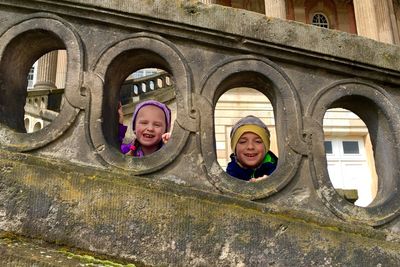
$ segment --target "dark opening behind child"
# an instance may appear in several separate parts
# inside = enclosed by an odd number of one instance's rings
[[[132,119],[132,128],[135,138],[129,143],[124,145],[123,141],[128,127],[123,124],[123,116],[121,104],[118,109],[119,117],[119,133],[120,149],[122,153],[136,157],[142,157],[151,154],[159,149],[169,140],[170,136],[169,132],[171,125],[171,110],[164,104],[154,100],[147,100],[136,105],[136,106]]]
[[[252,182],[256,182],[267,178],[276,168],[278,160],[277,156],[273,152],[269,151],[270,145],[270,133],[266,125],[257,117],[250,115],[239,120],[233,127],[230,134],[232,151],[235,151],[231,155],[231,162],[228,163],[227,170],[228,174],[239,179]]]

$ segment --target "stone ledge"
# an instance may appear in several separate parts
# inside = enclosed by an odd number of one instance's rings
[[[331,58],[335,57],[351,61],[355,64],[356,62],[397,71],[400,71],[400,47],[375,41],[371,39],[339,31],[320,28],[293,21],[289,21],[265,16],[255,12],[216,5],[208,5],[192,0],[155,0],[151,1],[133,0],[108,1],[96,0],[67,0],[63,1],[43,0],[34,0],[28,5],[42,4],[46,3],[57,6],[64,6],[97,12],[119,12],[121,16],[137,16],[143,19],[153,19],[154,22],[167,20],[176,24],[169,26],[181,27],[185,25],[195,32],[201,30],[213,34],[217,33],[232,37],[239,36],[243,42],[247,39],[270,43],[286,49],[292,48],[304,52],[312,52],[325,55]],[[4,0],[0,2],[13,2]]]
[[[319,224],[315,221],[293,216],[294,213],[270,213],[267,208],[263,209],[253,202],[232,199],[202,192],[195,193],[192,189],[148,179],[87,168],[70,164],[63,164],[27,155],[11,153],[1,153],[0,168],[0,225],[3,230],[62,244],[129,261],[140,261],[147,265],[156,265],[163,264],[171,266],[212,265],[218,266],[247,265],[312,265],[329,266],[334,263],[351,265],[358,264],[368,266],[381,264],[396,265],[400,263],[399,251],[400,243],[386,241],[384,232],[361,226],[352,228],[344,223]]]

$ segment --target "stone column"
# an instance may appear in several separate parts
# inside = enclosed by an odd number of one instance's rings
[[[354,0],[353,2],[356,21],[357,31],[358,35],[370,38],[378,41],[378,35],[376,18],[374,6],[374,0]]]
[[[376,18],[378,29],[378,31],[379,41],[392,44],[394,43],[393,26],[392,28],[391,18],[389,10],[389,4],[388,0],[375,0],[374,2],[375,6]]]
[[[57,64],[58,51],[51,51],[43,56],[38,60],[38,64],[37,79],[35,86],[34,84],[34,89],[54,89],[56,88],[55,84],[56,80]]]
[[[279,18],[284,19],[286,19],[286,9],[285,0],[265,0],[265,12],[266,16]]]
[[[57,66],[56,77],[56,82],[55,84],[57,88],[65,88],[66,77],[67,67],[67,55],[66,50],[58,50]]]
[[[394,43],[393,28],[391,22],[391,17],[389,13],[389,4],[388,0],[353,0],[357,29],[357,33],[361,36],[367,37],[375,40],[387,43]]]
[[[400,34],[399,29],[396,18],[396,15],[393,2],[392,0],[386,0],[388,1],[389,11],[391,22],[393,34],[394,44],[399,45],[400,43]]]
[[[202,3],[207,4],[215,4],[216,2],[216,0],[200,0]]]

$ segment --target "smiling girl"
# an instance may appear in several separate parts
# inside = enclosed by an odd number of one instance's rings
[[[124,137],[128,127],[122,124],[123,118],[122,109],[120,106],[118,110],[120,118],[119,133],[119,139],[121,143],[121,152],[124,154],[130,155],[136,157],[142,157],[151,154],[159,149],[169,140],[170,136],[169,132],[171,124],[171,110],[164,104],[154,100],[148,100],[138,104],[135,109],[132,120],[132,127],[135,137],[131,143],[127,144],[122,143]]]

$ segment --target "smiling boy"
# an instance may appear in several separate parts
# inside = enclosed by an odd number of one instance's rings
[[[264,179],[270,175],[276,168],[278,159],[273,152],[269,151],[270,145],[270,134],[266,125],[257,117],[250,115],[238,121],[233,127],[230,134],[231,140],[231,147],[234,152],[231,156],[231,161],[227,167],[227,173],[239,179],[251,182],[256,182]]]

